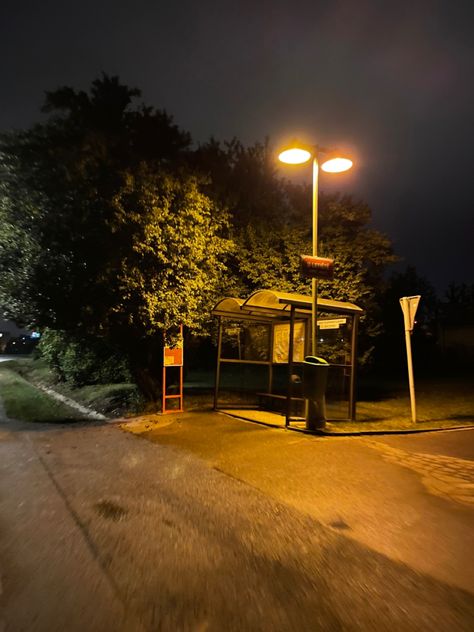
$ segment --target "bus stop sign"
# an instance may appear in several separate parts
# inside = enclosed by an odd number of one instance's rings
[[[319,279],[332,280],[334,275],[334,260],[332,259],[307,255],[300,255],[300,267],[301,275],[305,278],[315,278]]]

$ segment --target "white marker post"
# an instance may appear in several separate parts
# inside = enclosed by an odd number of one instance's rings
[[[417,295],[418,296],[404,297],[400,298],[400,303],[404,318],[405,337],[406,345],[408,371],[411,406],[412,421],[416,423],[416,409],[413,366],[411,344],[411,336],[413,329],[415,320],[415,316],[421,296]]]

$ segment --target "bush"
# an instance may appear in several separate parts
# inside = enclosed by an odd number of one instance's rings
[[[126,360],[117,353],[106,341],[94,338],[86,337],[77,338],[65,332],[50,330],[46,330],[43,334],[38,350],[58,379],[75,386],[81,386],[95,384],[130,382],[130,375]]]

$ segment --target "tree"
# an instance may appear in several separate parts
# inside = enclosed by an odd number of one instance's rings
[[[445,293],[444,300],[439,301],[440,323],[443,328],[448,327],[463,327],[472,328],[474,325],[474,284],[458,283],[451,282]]]
[[[445,294],[445,303],[452,306],[455,308],[459,308],[470,311],[472,319],[472,309],[474,305],[474,283],[470,285],[464,283],[460,284],[454,283],[450,283]]]
[[[108,285],[116,289],[113,307],[108,312],[109,332],[128,330],[129,355],[136,376],[150,383],[147,389],[152,389],[157,376],[151,369],[162,349],[162,332],[167,332],[180,324],[197,333],[201,333],[209,320],[210,308],[220,294],[221,280],[225,272],[223,256],[232,246],[231,241],[222,235],[227,225],[226,215],[206,196],[200,192],[198,179],[191,177],[185,180],[165,175],[158,175],[143,167],[138,173],[128,176],[124,186],[114,200],[117,216],[126,223],[126,231],[132,237],[130,247],[123,249],[124,256],[107,281]],[[148,355],[147,371],[139,373],[142,367],[144,354]]]
[[[262,143],[258,142],[246,148],[238,139],[235,138],[228,142],[221,143],[213,139],[199,147],[194,153],[191,160],[194,168],[200,171],[209,181],[207,191],[210,196],[228,209],[232,220],[232,225],[237,229],[244,228],[250,224],[261,222],[279,223],[282,218],[287,218],[292,209],[287,199],[287,182],[278,176],[273,153],[268,139]]]
[[[23,317],[36,325],[61,330],[78,336],[89,335],[107,338],[127,356],[137,383],[148,398],[157,399],[160,388],[160,368],[164,333],[182,323],[190,329],[200,331],[220,285],[224,267],[223,258],[232,245],[228,238],[226,213],[203,192],[203,182],[185,168],[189,136],[176,128],[168,115],[142,107],[132,110],[129,103],[138,92],[121,85],[115,78],[104,77],[93,83],[90,95],[65,87],[47,96],[46,110],[52,114],[47,122],[29,130],[2,137],[1,146],[5,176],[2,183],[0,250],[0,299],[9,317]]]
[[[421,299],[417,310],[415,326],[413,332],[414,341],[413,350],[416,363],[420,367],[423,363],[427,366],[433,363],[436,352],[435,345],[437,332],[438,310],[438,303],[435,291],[430,282],[418,273],[415,267],[408,265],[404,271],[392,274],[388,280],[381,300],[381,321],[383,325],[383,333],[377,351],[377,359],[380,366],[386,365],[398,369],[405,366],[404,321],[399,301],[400,297],[421,295]]]

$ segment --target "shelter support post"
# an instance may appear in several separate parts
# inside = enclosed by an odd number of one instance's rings
[[[222,342],[222,329],[223,331],[222,317],[219,317],[218,334],[217,364],[215,381],[214,400],[214,410],[216,410],[218,406],[218,395],[220,383],[221,356]]]
[[[290,319],[289,340],[288,363],[288,380],[287,393],[286,410],[285,427],[288,427],[290,423],[292,398],[293,394],[293,366],[294,344],[294,332],[295,310],[295,306],[291,304]]]
[[[351,347],[351,369],[350,378],[349,401],[349,419],[354,422],[356,418],[356,389],[357,367],[357,349],[358,329],[359,315],[355,313],[352,317]]]
[[[273,393],[273,356],[274,334],[274,324],[271,324],[270,327],[269,345],[268,354],[269,360],[268,381],[268,393]]]

